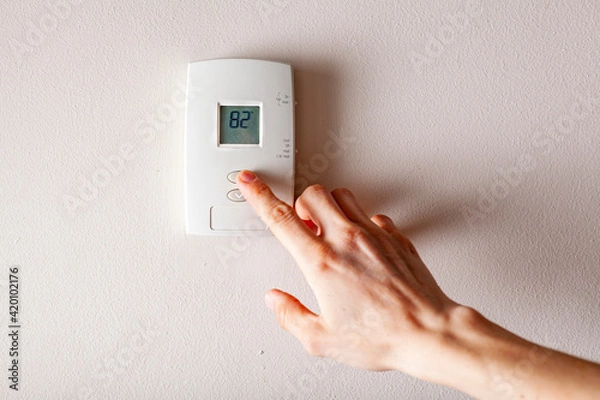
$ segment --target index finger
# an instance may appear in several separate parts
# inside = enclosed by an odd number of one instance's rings
[[[313,251],[320,247],[320,240],[305,224],[296,213],[292,207],[279,199],[275,196],[268,185],[261,180],[251,171],[243,170],[238,175],[236,179],[240,190],[244,197],[253,208],[259,216],[277,238],[299,263],[303,261],[308,261]]]

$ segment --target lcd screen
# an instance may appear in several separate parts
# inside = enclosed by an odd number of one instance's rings
[[[256,106],[220,106],[220,111],[219,144],[248,145],[256,145],[260,144],[260,107]]]

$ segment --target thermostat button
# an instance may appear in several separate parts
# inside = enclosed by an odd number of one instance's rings
[[[227,196],[230,201],[237,202],[244,202],[246,201],[239,189],[235,189],[230,191],[227,193]]]
[[[232,183],[236,183],[236,178],[240,171],[238,170],[230,172],[227,176],[227,179]]]

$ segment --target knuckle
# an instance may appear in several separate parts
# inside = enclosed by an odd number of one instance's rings
[[[293,334],[300,341],[307,353],[313,356],[321,356],[323,353],[323,347],[318,330],[313,326],[308,325],[302,326],[303,324],[298,325],[299,321],[295,318],[295,314],[291,310],[286,307],[281,307],[277,312],[277,319],[281,328]]]
[[[285,331],[290,331],[290,315],[287,308],[285,307],[279,307],[277,310],[277,320],[282,329],[287,330]]]
[[[288,205],[284,203],[280,202],[273,207],[269,209],[267,215],[268,221],[267,225],[281,225],[286,223],[291,220],[295,217],[295,211]]]
[[[394,224],[391,218],[385,215],[381,214],[375,214],[371,219],[384,225],[387,226],[391,227],[395,225]]]
[[[259,182],[261,183],[259,184],[254,187],[254,191],[257,196],[261,198],[270,197],[272,196],[272,192],[269,186],[263,182]]]
[[[408,250],[411,254],[415,256],[419,256],[418,252],[413,244],[409,240],[408,245]]]
[[[347,226],[343,228],[341,232],[342,238],[341,237],[343,244],[352,248],[355,248],[361,244],[368,240],[368,235],[363,229],[356,225],[352,224],[348,224]]]
[[[319,184],[314,184],[305,189],[304,194],[310,196],[321,195],[329,193],[325,187],[323,185]]]
[[[401,245],[404,248],[410,253],[413,255],[418,256],[418,253],[415,247],[411,241],[405,236],[399,233],[397,233],[394,235],[396,239]]]
[[[322,356],[323,352],[323,348],[320,340],[316,336],[310,335],[302,339],[302,344],[304,348],[307,353],[313,356],[318,357]]]
[[[340,257],[334,247],[324,241],[320,241],[322,242],[317,243],[311,251],[311,255],[309,263],[312,271],[317,274],[325,274],[332,267],[340,263]]]
[[[371,221],[373,222],[383,230],[389,234],[393,234],[397,231],[396,227],[392,219],[385,215],[381,214],[378,214],[371,217]]]

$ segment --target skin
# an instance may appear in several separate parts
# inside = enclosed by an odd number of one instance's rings
[[[250,171],[241,171],[237,182],[242,193],[271,231],[292,255],[315,294],[320,310],[318,315],[306,308],[295,296],[274,288],[265,295],[266,305],[273,310],[281,327],[296,337],[311,355],[330,358],[354,367],[374,371],[397,370],[428,381],[453,387],[477,398],[498,399],[600,399],[600,365],[531,343],[493,323],[471,308],[458,304],[445,295],[421,259],[412,243],[398,231],[391,219],[383,215],[367,216],[348,189],[336,189],[330,192],[320,185],[311,186],[297,199],[294,208],[275,197],[269,187]]]

